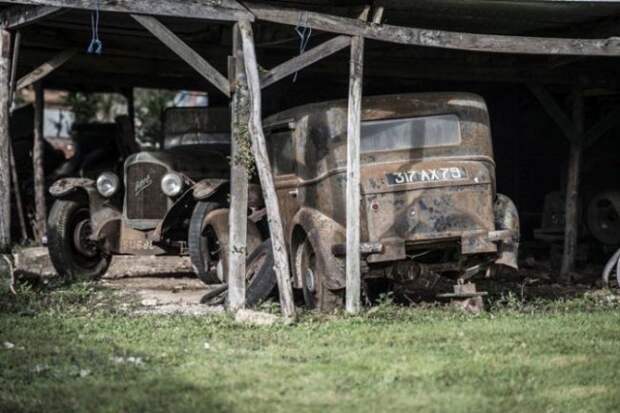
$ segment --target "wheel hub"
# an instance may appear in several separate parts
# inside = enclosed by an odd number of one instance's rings
[[[89,219],[84,219],[77,224],[74,231],[73,241],[77,251],[81,254],[87,257],[91,258],[96,257],[98,252],[97,248],[96,243],[92,240],[90,238],[92,234],[92,227]]]

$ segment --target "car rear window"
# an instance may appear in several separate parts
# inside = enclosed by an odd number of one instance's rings
[[[416,149],[460,144],[461,138],[459,119],[455,114],[442,115],[401,119],[395,119],[363,122],[361,132],[361,152],[367,152],[408,149]]]

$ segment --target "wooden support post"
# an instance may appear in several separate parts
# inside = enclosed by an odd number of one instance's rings
[[[227,96],[230,96],[230,87],[228,79],[225,77],[188,45],[154,17],[138,15],[132,15],[132,18],[136,20],[189,65]]]
[[[10,59],[11,33],[0,27],[0,252],[8,252],[11,248],[11,232],[10,228],[11,214],[11,201],[9,149],[10,142],[9,123],[9,108],[10,102],[9,81],[11,66]]]
[[[246,303],[246,284],[245,280],[246,268],[247,244],[248,176],[246,165],[242,156],[243,134],[247,132],[249,117],[248,87],[243,60],[243,53],[238,25],[236,23],[233,29],[233,56],[231,60],[230,74],[232,95],[231,110],[232,130],[231,149],[231,194],[230,199],[229,230],[228,269],[228,307],[230,311],[236,311],[245,307]]]
[[[573,120],[574,126],[578,139],[571,142],[569,157],[565,207],[565,228],[564,247],[561,270],[561,275],[566,276],[574,270],[577,251],[579,218],[578,220],[579,206],[579,186],[582,155],[584,126],[584,110],[583,93],[581,89],[576,89],[573,98]]]
[[[25,243],[28,239],[27,229],[20,188],[20,183],[17,171],[12,145],[9,145],[9,159],[11,171],[12,185],[15,202],[15,206],[17,211],[20,227],[20,231],[22,239],[21,241]]]
[[[274,257],[274,265],[278,283],[281,308],[283,315],[286,319],[293,319],[295,315],[295,308],[293,298],[291,276],[284,232],[276,191],[262,126],[261,99],[261,88],[252,27],[249,21],[242,20],[238,23],[241,34],[245,68],[248,83],[250,114],[249,128],[256,165],[261,183],[266,206]]]
[[[346,310],[350,313],[359,313],[361,306],[361,280],[360,257],[360,206],[361,202],[360,183],[360,149],[361,115],[363,81],[364,37],[356,36],[351,41],[350,77],[348,111],[347,140],[347,208],[346,227],[347,243],[346,266]]]
[[[288,76],[289,76],[310,65],[343,49],[349,46],[351,42],[349,36],[337,36],[315,47],[310,50],[275,67],[261,77],[261,87],[265,88]]]
[[[38,81],[35,85],[34,117],[33,165],[34,177],[35,213],[35,233],[36,241],[40,243],[42,242],[47,233],[46,224],[47,219],[45,189],[44,158],[44,90],[41,83]]]
[[[32,85],[37,82],[40,81],[57,69],[73,57],[78,51],[74,49],[70,49],[62,52],[21,78],[17,82],[16,91]]]
[[[27,228],[20,187],[19,178],[16,165],[11,140],[9,147],[9,159],[11,171],[12,185],[16,208],[19,221],[22,240],[22,242],[26,242],[28,238]],[[21,32],[17,31],[15,35],[11,65],[11,74],[9,88],[9,104],[10,106],[9,112],[10,114],[15,107],[15,96],[17,76],[17,68],[19,60],[19,55],[21,48]]]

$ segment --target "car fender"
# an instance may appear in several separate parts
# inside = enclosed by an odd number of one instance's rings
[[[91,223],[93,230],[92,239],[102,240],[106,240],[105,249],[115,249],[116,241],[120,232],[121,211],[109,203],[108,200],[97,191],[95,181],[87,178],[64,178],[57,181],[50,187],[49,191],[52,196],[57,199],[69,199],[82,196],[87,198],[91,215]]]
[[[501,242],[498,249],[498,258],[494,263],[518,269],[518,254],[520,234],[520,222],[517,208],[512,200],[508,197],[502,194],[498,194],[494,205],[495,223],[497,231],[507,230],[512,233],[512,238]]]
[[[223,193],[227,195],[230,191],[230,180],[214,179],[205,179],[195,184],[192,190],[194,199],[198,201],[204,201],[214,197],[215,196],[219,196]],[[264,207],[264,202],[260,185],[251,182],[248,186],[248,206],[251,208],[260,208]]]
[[[310,242],[316,254],[320,268],[325,276],[326,287],[331,290],[337,290],[345,288],[346,283],[345,260],[341,257],[336,257],[332,252],[332,246],[338,244],[344,243],[346,239],[346,232],[344,227],[322,213],[315,209],[307,208],[301,208],[294,217],[291,223],[289,237],[289,245],[291,254],[294,254],[295,243],[294,234],[295,229],[301,228]]]

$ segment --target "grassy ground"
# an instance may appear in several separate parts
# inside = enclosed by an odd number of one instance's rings
[[[18,299],[3,294],[0,300],[0,412],[59,412],[76,411],[99,412],[174,412],[221,411],[260,412],[348,411],[355,412],[388,411],[486,412],[495,411],[617,412],[620,405],[620,304],[615,296],[601,294],[573,300],[524,304],[513,297],[495,303],[491,311],[475,317],[444,308],[399,308],[387,302],[359,317],[303,315],[301,322],[294,326],[241,327],[224,316],[197,317],[129,315],[110,295],[89,285],[77,285],[67,289],[39,292],[23,289]]]

